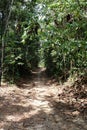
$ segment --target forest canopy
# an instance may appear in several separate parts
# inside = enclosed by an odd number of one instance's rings
[[[49,76],[53,76],[57,78],[60,77],[63,79],[69,78],[68,77],[73,74],[77,74],[78,76],[82,76],[87,75],[87,4],[86,0],[47,0],[49,1],[43,0],[0,0],[0,60],[1,58],[0,65],[0,77],[2,75],[7,79],[13,80],[18,78],[22,76],[20,75],[25,75],[30,74],[30,70],[31,70],[37,67],[40,61],[44,62],[44,67],[46,67]]]

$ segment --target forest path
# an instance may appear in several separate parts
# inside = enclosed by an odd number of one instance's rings
[[[29,80],[31,79],[23,80],[23,79],[19,82],[17,86],[5,86],[0,88],[0,130],[87,130],[87,120],[83,118],[75,108],[71,105],[67,103],[66,102],[66,98],[65,100],[60,98],[58,95],[59,95],[62,93],[64,86],[56,84],[58,83],[53,79],[49,79],[46,77],[45,70],[44,68],[40,68],[33,72],[33,79]]]

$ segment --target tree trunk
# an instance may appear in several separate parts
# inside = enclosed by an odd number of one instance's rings
[[[3,34],[1,34],[1,49],[0,47],[1,51],[0,58],[1,58],[0,65],[0,87],[1,85],[1,81],[3,78],[3,69],[4,71],[3,65],[4,61],[4,57],[5,43],[5,37],[8,25],[11,14],[11,8],[13,4],[14,0],[12,0],[10,6],[9,7],[9,11],[6,23],[4,30],[4,31],[2,29],[1,33],[3,31]]]

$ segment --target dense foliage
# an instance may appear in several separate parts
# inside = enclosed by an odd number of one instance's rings
[[[42,36],[41,36],[44,43],[43,48],[44,46],[44,52],[45,64],[50,75],[55,75],[56,77],[60,76],[62,78],[66,78],[70,75],[74,73],[81,75],[87,74],[87,28],[86,30],[87,24],[87,3],[85,0],[81,0],[77,1],[71,0],[66,1],[66,0],[58,1],[52,1],[47,3],[45,7],[46,12],[45,14],[44,23],[44,27],[42,31]]]
[[[0,49],[2,49],[1,45],[2,39],[4,37],[5,44],[4,63],[4,73],[5,77],[10,77],[10,75],[12,79],[17,78],[34,68],[38,66],[39,60],[43,58],[44,63],[47,69],[47,71],[49,75],[53,75],[56,77],[60,77],[65,79],[70,75],[74,73],[78,73],[76,74],[81,75],[87,74],[87,19],[87,4],[86,0],[58,0],[50,1],[41,0],[43,1],[35,0],[14,0],[12,6],[11,4],[11,0],[4,0],[2,1],[0,0],[0,37],[1,35],[0,42]],[[8,25],[5,36],[3,36],[6,25],[8,21]],[[11,15],[9,19],[8,19],[10,10],[11,11]],[[2,57],[1,54],[1,50],[0,53],[0,57]]]
[[[35,12],[34,7],[35,7],[35,3],[34,1],[28,2],[19,0],[19,1],[14,0],[13,6],[8,3],[8,1],[2,2],[3,12],[4,14],[2,14],[4,18],[4,16],[5,12],[6,14],[5,18],[6,16],[8,19],[9,12],[11,8],[11,14],[8,25],[6,32],[6,34],[4,38],[5,40],[5,45],[4,62],[4,73],[5,77],[11,77],[12,79],[20,77],[23,73],[23,75],[29,73],[31,68],[37,67],[38,63],[38,55],[39,39],[37,33],[38,33],[39,25],[37,21],[37,19],[34,13]],[[5,25],[1,25],[4,28],[1,28],[1,31],[4,31],[5,26],[6,26],[6,22]],[[9,10],[7,12],[8,7],[3,5],[4,4],[9,6]],[[3,38],[3,32],[2,34],[1,34]],[[4,19],[3,17],[2,21]]]

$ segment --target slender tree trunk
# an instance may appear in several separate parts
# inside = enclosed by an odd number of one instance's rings
[[[3,36],[2,29],[2,18],[1,21],[1,31],[0,44],[0,85],[1,87],[1,82],[2,70],[2,34]]]
[[[3,34],[1,34],[1,46],[2,44],[1,49],[1,55],[0,68],[0,87],[1,85],[1,80],[3,80],[4,66],[4,58],[5,44],[5,38],[8,25],[11,14],[11,8],[13,4],[14,0],[12,0],[10,5],[9,8],[9,12],[6,23],[5,28]]]
[[[1,85],[1,59],[0,61],[0,87]],[[0,40],[0,60],[1,58],[1,38]]]
[[[4,38],[3,36],[1,42],[2,40],[2,47],[1,60],[1,80],[3,80],[3,74],[4,64],[3,66],[4,60],[4,44],[5,46],[4,42]]]

